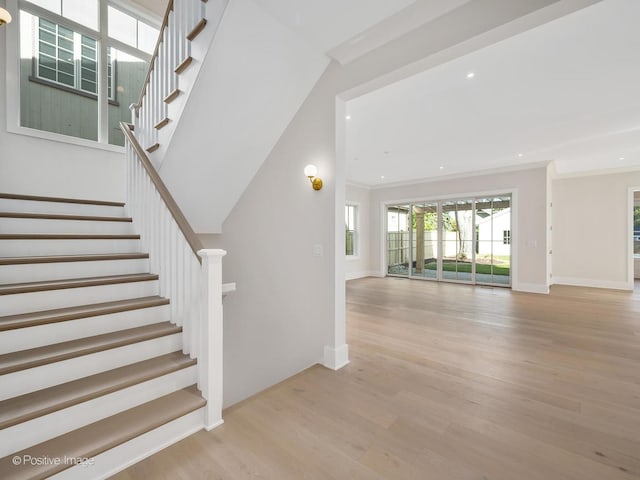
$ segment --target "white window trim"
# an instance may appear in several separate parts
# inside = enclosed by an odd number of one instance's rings
[[[352,206],[356,207],[355,216],[355,235],[356,239],[355,244],[355,255],[344,255],[347,261],[355,261],[360,260],[360,236],[360,203],[356,202],[346,201],[344,206]]]
[[[103,142],[91,140],[25,127],[20,124],[20,10],[24,10],[37,16],[43,16],[71,29],[75,32],[91,36],[100,40],[101,33],[61,16],[40,7],[21,0],[6,0],[6,8],[13,12],[17,12],[15,20],[2,28],[7,28],[5,49],[6,57],[6,112],[7,132],[41,139],[112,152],[123,153],[124,147]],[[107,45],[149,62],[152,56],[109,37]],[[141,19],[153,26],[159,26],[160,21],[152,22],[153,15],[147,13],[138,15]],[[123,9],[124,2],[116,2],[112,0],[108,3]],[[139,9],[126,8],[125,11],[137,16]]]

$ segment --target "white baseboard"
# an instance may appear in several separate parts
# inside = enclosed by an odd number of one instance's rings
[[[633,290],[633,284],[623,281],[614,281],[598,279],[592,279],[576,277],[554,277],[554,284],[598,288],[622,290]]]
[[[523,283],[513,284],[512,289],[514,291],[541,294],[549,294],[549,286],[544,284]]]
[[[324,357],[323,366],[332,370],[338,370],[346,366],[349,362],[349,353],[347,344],[344,344],[336,348],[329,346],[324,346]]]
[[[206,431],[210,431],[224,424],[224,420],[222,419],[219,420],[215,422],[210,425],[206,425],[206,422],[204,428]]]
[[[368,277],[372,277],[379,276],[379,272],[373,271],[364,271],[360,272],[351,272],[346,274],[346,281],[351,280]]]

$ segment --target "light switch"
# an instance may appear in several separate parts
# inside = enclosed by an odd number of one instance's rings
[[[323,245],[321,244],[317,244],[313,245],[313,256],[318,257],[322,257],[323,255]]]

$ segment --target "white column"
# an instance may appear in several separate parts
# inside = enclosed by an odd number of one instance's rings
[[[334,264],[334,318],[333,343],[324,347],[324,356],[323,365],[333,370],[338,370],[349,363],[348,346],[346,342],[346,322],[345,241],[344,212],[346,193],[346,145],[345,141],[346,131],[345,117],[346,105],[340,98],[336,98],[335,105],[335,135],[336,147],[334,187],[335,217],[334,231],[335,235]]]
[[[201,281],[201,294],[200,341],[198,368],[199,387],[207,403],[205,410],[205,429],[210,430],[222,424],[223,378],[223,331],[222,282],[222,257],[226,256],[226,251],[218,249],[203,249],[198,251],[198,255],[202,258]]]

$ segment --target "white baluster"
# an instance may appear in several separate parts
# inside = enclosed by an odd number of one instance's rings
[[[201,307],[200,296],[200,264],[192,255],[190,263],[191,287],[191,317],[193,325],[191,331],[191,354],[192,358],[198,358],[200,350],[198,330],[199,324]]]
[[[177,316],[177,307],[175,299],[175,295],[177,288],[177,271],[175,259],[175,254],[177,238],[176,228],[173,222],[169,225],[171,226],[170,233],[171,245],[170,243],[169,257],[171,274],[170,283],[170,293],[173,300],[171,304],[172,306],[171,310],[172,316],[177,325],[181,325],[180,320]]]

